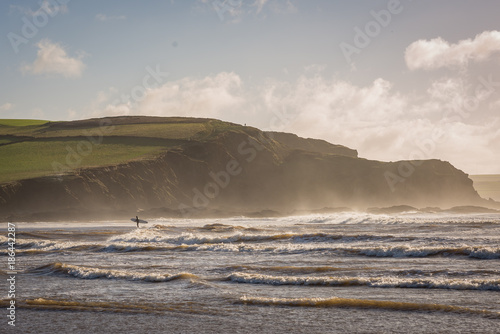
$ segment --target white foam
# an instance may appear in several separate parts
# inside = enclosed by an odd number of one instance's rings
[[[364,286],[386,288],[420,288],[443,289],[466,290],[489,290],[500,291],[500,279],[459,279],[437,278],[421,278],[393,277],[389,276],[383,277],[355,277],[333,276],[274,276],[258,274],[242,273],[234,273],[229,276],[228,280],[239,283],[279,285],[302,285],[325,286]]]
[[[240,297],[239,301],[244,304],[272,306],[305,307],[340,307],[381,309],[399,311],[420,311],[443,312],[451,312],[461,314],[467,313],[485,316],[489,318],[500,318],[500,312],[498,312],[482,309],[475,309],[459,306],[431,303],[424,303],[402,302],[386,300],[371,300],[333,297],[327,298],[274,298],[245,296]]]
[[[252,252],[297,253],[321,252],[344,253],[350,255],[381,257],[416,257],[439,256],[466,256],[486,260],[500,258],[500,247],[467,245],[467,244],[418,245],[408,243],[390,243],[385,244],[374,243],[364,246],[365,242],[360,242],[356,239],[349,242],[353,237],[341,237],[324,233],[308,234],[289,233],[273,234],[244,234],[240,233],[220,236],[198,235],[187,233],[176,236],[166,236],[153,231],[137,235],[130,234],[113,237],[104,242],[66,241],[54,241],[34,239],[16,239],[16,251],[21,254],[27,252],[51,252],[64,250],[116,252],[174,250],[229,252]],[[0,254],[6,254],[7,246],[0,250]]]
[[[83,279],[96,279],[100,278],[113,279],[120,279],[136,281],[159,282],[166,282],[178,279],[194,279],[198,276],[188,273],[163,274],[161,273],[145,273],[121,270],[104,269],[100,268],[80,266],[62,263],[55,263],[38,270],[47,273],[60,273]]]

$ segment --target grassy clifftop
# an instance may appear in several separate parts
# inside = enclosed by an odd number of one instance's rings
[[[113,166],[133,161],[156,158],[166,151],[194,143],[208,141],[228,132],[251,135],[261,131],[257,129],[212,119],[168,117],[124,116],[63,122],[54,122],[39,120],[0,120],[0,184],[20,180],[71,172],[80,169],[95,167]],[[278,141],[283,140],[283,145],[290,148],[303,149],[321,152],[337,152],[342,155],[358,155],[355,151],[339,145],[335,145],[322,141],[306,140],[290,134],[272,133]],[[283,139],[291,137],[292,141]]]
[[[206,140],[218,133],[233,128],[243,127],[215,120],[190,118],[130,117],[116,117],[67,122],[53,122],[38,120],[0,120],[0,183],[56,174],[82,168],[116,165],[134,160],[153,158],[170,148],[182,145],[189,141]]]

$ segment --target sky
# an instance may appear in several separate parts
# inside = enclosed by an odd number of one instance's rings
[[[357,149],[360,157],[385,161],[416,159],[438,159],[448,161],[468,174],[500,174],[500,1],[430,0],[184,0],[145,1],[57,0],[27,1],[0,1],[0,118],[25,118],[58,121],[108,116],[135,115],[208,117],[257,127],[264,130],[292,132],[304,137],[318,138]]]

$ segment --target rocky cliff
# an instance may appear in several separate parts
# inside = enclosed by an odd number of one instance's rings
[[[318,140],[304,139],[291,134],[261,132],[255,128],[233,126],[199,140],[190,140],[166,150],[153,158],[132,161],[118,165],[79,169],[65,174],[16,181],[0,185],[0,212],[3,220],[30,219],[51,219],[118,218],[132,216],[138,211],[145,210],[148,216],[191,216],[239,214],[269,210],[285,214],[300,210],[314,210],[326,207],[348,207],[360,209],[377,206],[408,205],[419,207],[448,207],[460,205],[484,205],[486,201],[479,197],[467,174],[440,160],[393,162],[381,162],[358,158],[355,150]]]

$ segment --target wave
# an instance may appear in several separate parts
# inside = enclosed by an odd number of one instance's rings
[[[456,247],[448,246],[414,246],[410,245],[390,246],[352,246],[340,245],[338,246],[326,244],[322,245],[306,244],[259,245],[245,244],[215,244],[213,245],[202,245],[195,247],[187,248],[187,250],[221,251],[230,252],[263,252],[286,253],[325,252],[339,253],[356,256],[385,257],[417,257],[440,256],[466,256],[481,259],[500,259],[500,248],[487,247],[483,246],[479,247],[467,246]]]
[[[26,249],[44,247],[49,247],[54,245],[58,242],[54,241],[44,240],[30,239],[26,239],[16,238],[16,241],[15,246],[16,250],[22,249]],[[0,245],[3,246],[7,246],[8,241],[8,237],[0,236]]]
[[[237,283],[277,285],[298,285],[321,286],[363,286],[383,288],[417,288],[440,289],[467,290],[487,290],[500,291],[500,279],[457,279],[435,278],[413,278],[388,276],[386,277],[348,277],[342,276],[318,277],[314,276],[304,277],[274,276],[258,274],[240,273],[229,274],[228,280]]]
[[[445,237],[399,236],[388,234],[351,234],[337,233],[315,232],[310,233],[294,232],[281,232],[277,233],[267,232],[261,229],[245,228],[245,231],[222,235],[202,234],[206,231],[213,233],[218,233],[217,229],[222,225],[224,228],[228,225],[220,224],[212,224],[198,228],[202,233],[197,234],[191,233],[183,233],[175,236],[163,233],[162,231],[155,228],[136,230],[120,235],[109,238],[108,242],[154,243],[163,243],[179,245],[194,245],[209,244],[232,243],[257,243],[279,241],[286,241],[292,243],[321,243],[323,242],[350,243],[371,241],[376,242],[387,242],[394,243],[418,241],[420,242],[437,243],[464,242],[465,240],[461,238]]]
[[[23,309],[33,309],[48,310],[67,311],[106,312],[114,313],[147,314],[160,314],[166,312],[176,312],[196,314],[214,314],[214,312],[209,310],[205,310],[203,305],[191,302],[177,303],[170,302],[167,304],[163,303],[159,304],[149,303],[134,303],[106,301],[78,301],[58,300],[43,298],[35,298],[37,299],[16,300],[16,308]],[[9,302],[8,300],[0,300],[0,307],[7,307]]]
[[[301,225],[305,224],[320,225],[405,225],[410,224],[415,226],[420,225],[436,224],[438,226],[472,224],[478,224],[482,225],[487,224],[498,224],[500,221],[500,216],[498,213],[486,214],[462,214],[445,212],[440,213],[407,212],[399,214],[375,214],[356,212],[344,212],[346,213],[326,214],[317,214],[301,216],[297,216],[280,218],[280,220]]]
[[[158,243],[164,243],[180,245],[182,244],[187,245],[212,244],[225,243],[259,242],[276,241],[285,240],[296,243],[319,242],[325,242],[339,240],[344,242],[355,241],[367,241],[371,240],[378,241],[392,240],[403,241],[409,241],[416,238],[397,238],[389,235],[385,236],[375,235],[353,235],[333,234],[320,232],[314,233],[298,233],[290,232],[278,233],[246,234],[242,232],[226,235],[199,235],[190,233],[186,233],[176,236],[167,236],[157,231],[145,229],[141,231],[135,231],[122,235],[109,238],[109,242]]]
[[[356,270],[356,268],[345,268],[329,266],[271,266],[267,266],[243,265],[235,265],[226,268],[232,270],[242,270],[265,271],[270,271],[302,273],[323,272],[327,272],[349,270]],[[373,268],[368,268],[360,268],[363,270],[371,269]]]
[[[149,251],[165,251],[181,249],[184,249],[188,246],[182,245],[178,246],[165,244],[128,243],[122,242],[111,243],[105,242],[88,242],[54,241],[46,240],[24,239],[16,239],[16,254],[21,255],[27,253],[27,254],[36,253],[47,253],[63,251],[76,251],[99,252],[107,252],[111,253],[120,252]],[[4,247],[4,249],[0,249],[0,254],[4,254],[7,253],[7,247]]]
[[[190,273],[162,274],[158,273],[144,273],[119,270],[104,269],[100,268],[80,266],[62,263],[58,262],[42,266],[28,271],[29,274],[46,275],[60,274],[82,279],[98,279],[102,278],[111,279],[120,279],[134,281],[157,282],[166,282],[185,279],[194,280],[199,279],[199,277]]]
[[[438,242],[434,240],[429,244],[415,244],[411,238],[396,238],[392,236],[352,235],[347,235],[324,233],[289,233],[267,234],[245,234],[241,233],[217,236],[186,233],[175,236],[170,236],[154,230],[145,230],[132,232],[110,238],[104,241],[95,242],[87,241],[58,241],[34,239],[16,239],[16,251],[20,254],[26,253],[68,251],[111,252],[158,251],[212,251],[235,252],[267,252],[291,254],[314,252],[328,252],[338,255],[380,257],[395,257],[464,256],[480,259],[500,259],[500,247],[484,245],[474,245],[452,242]],[[7,237],[0,237],[0,245],[6,246]],[[0,254],[7,253],[7,247],[2,247]]]
[[[419,257],[436,256],[438,255],[443,256],[462,255],[480,259],[496,259],[500,258],[500,248],[489,247],[485,246],[478,247],[470,246],[421,246],[401,245],[399,246],[360,247],[358,248],[354,247],[350,250],[346,249],[348,251],[362,255],[380,257]]]
[[[35,241],[29,241],[17,250],[17,254],[30,253],[46,253],[62,251],[80,251],[116,253],[150,251],[202,251],[225,252],[267,252],[279,254],[296,254],[316,252],[329,252],[335,254],[358,256],[404,258],[402,257],[457,256],[465,256],[485,260],[500,259],[500,248],[467,246],[459,247],[433,246],[413,246],[409,245],[393,246],[348,246],[342,245],[336,246],[328,244],[321,245],[304,243],[305,244],[267,244],[227,243],[182,245],[171,245],[159,243],[131,243],[120,242],[108,244],[62,242]],[[0,254],[5,254],[7,250],[0,250]]]
[[[458,306],[439,304],[400,302],[377,300],[354,299],[331,297],[333,298],[276,298],[254,297],[243,296],[239,300],[240,303],[251,305],[276,306],[303,307],[327,307],[348,308],[381,309],[399,311],[424,311],[461,313],[482,315],[487,317],[500,318],[500,312],[496,312],[485,310],[477,310]]]
[[[344,272],[344,274],[356,272],[368,272],[372,275],[406,277],[431,277],[459,277],[482,276],[491,275],[500,277],[500,270],[488,270],[484,269],[461,271],[454,271],[446,269],[429,270],[415,269],[408,269],[404,270],[396,269],[382,269],[379,267],[365,267],[367,266],[358,267],[354,266],[350,267],[316,266],[287,266],[283,265],[279,266],[238,265],[235,265],[225,268],[229,271],[251,271],[255,273],[264,273],[269,272],[273,273],[302,274],[304,275],[317,273]]]

